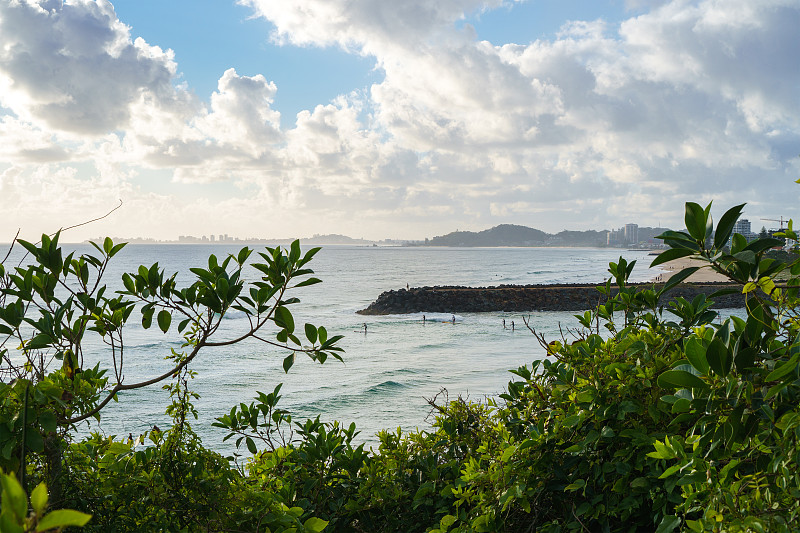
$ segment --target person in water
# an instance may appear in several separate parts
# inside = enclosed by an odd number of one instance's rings
[[[514,321],[512,319],[511,324],[512,333],[514,331],[515,327]]]
[[[424,325],[426,321],[426,317],[424,314],[423,316],[423,323]]]
[[[453,314],[452,316],[452,323],[455,324],[456,320],[455,316]]]
[[[365,334],[367,333],[367,325],[365,322],[363,325],[363,329]]]
[[[502,322],[503,326],[503,329],[507,329],[506,326],[506,322],[504,318]]]

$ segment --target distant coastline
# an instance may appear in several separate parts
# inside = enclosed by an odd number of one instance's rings
[[[112,241],[133,244],[160,245],[202,244],[236,245],[285,246],[298,239],[305,245],[333,245],[411,247],[460,247],[464,248],[491,247],[517,247],[534,248],[538,247],[599,248],[618,248],[644,250],[664,248],[663,242],[655,238],[669,228],[638,227],[636,240],[612,240],[608,237],[620,234],[616,230],[566,230],[553,234],[525,226],[508,224],[502,224],[483,231],[457,231],[423,240],[403,239],[385,239],[379,240],[351,237],[339,234],[316,234],[309,237],[273,238],[248,237],[244,238],[233,237],[226,234],[190,235],[181,235],[176,239],[161,240],[147,237],[126,237],[112,236]],[[101,236],[78,242],[68,240],[68,236],[63,236],[61,243],[77,244],[102,241],[106,236]]]
[[[609,243],[608,235],[615,230],[566,230],[553,234],[525,226],[508,224],[502,224],[480,232],[458,231],[422,240],[387,239],[377,240],[351,237],[339,234],[316,235],[299,239],[303,244],[312,245],[398,246],[417,247],[579,247],[655,249],[663,248],[663,243],[655,238],[669,228],[638,227],[638,233],[635,241]],[[288,245],[296,238],[239,238],[221,234],[196,236],[181,235],[175,240],[160,240],[149,238],[135,237],[127,238],[111,237],[116,241],[134,244],[200,244],[255,245]]]

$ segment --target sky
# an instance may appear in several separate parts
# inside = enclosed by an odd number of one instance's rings
[[[174,239],[181,235],[227,234],[235,237],[283,238],[335,233],[370,239],[421,239],[460,230],[478,231],[508,222],[550,231],[618,228],[627,223],[681,229],[685,202],[712,203],[715,216],[742,202],[755,230],[778,225],[766,219],[798,218],[800,165],[800,0],[397,0],[0,0],[0,242],[9,242],[18,230],[28,239],[101,216],[123,204],[104,220],[69,230],[63,239],[77,241],[102,235]]]

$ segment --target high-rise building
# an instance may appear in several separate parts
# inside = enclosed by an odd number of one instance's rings
[[[740,218],[735,224],[733,229],[733,233],[738,233],[749,239],[751,234],[751,224],[749,220]]]
[[[624,228],[619,228],[621,229],[613,230],[613,229],[607,233],[607,245],[615,245],[623,243],[624,239]]]
[[[626,224],[624,227],[624,239],[627,244],[636,244],[639,242],[638,235],[638,224]]]

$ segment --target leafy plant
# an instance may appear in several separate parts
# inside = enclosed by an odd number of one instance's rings
[[[0,472],[0,484],[2,488],[2,506],[0,510],[0,530],[4,533],[18,533],[60,531],[68,526],[82,527],[91,519],[91,515],[68,509],[61,509],[47,512],[49,496],[45,484],[41,483],[34,488],[30,496],[30,504],[26,493],[22,486],[13,475]]]
[[[156,263],[122,275],[123,290],[112,294],[102,279],[110,262],[126,245],[107,238],[101,245],[92,243],[98,254],[65,254],[58,244],[59,233],[52,238],[43,234],[40,244],[18,241],[32,258],[32,263],[8,269],[0,265],[0,398],[0,466],[20,472],[24,483],[27,461],[44,467],[56,500],[60,499],[63,455],[67,438],[77,423],[92,418],[99,419],[101,410],[121,392],[151,385],[179,376],[204,349],[234,344],[250,339],[288,350],[283,366],[287,372],[300,352],[321,363],[331,356],[340,359],[339,336],[322,338],[317,327],[307,323],[304,328],[305,340],[299,339],[290,306],[300,301],[288,295],[289,291],[320,282],[306,266],[320,249],[315,247],[303,254],[297,240],[286,251],[274,247],[258,254],[261,260],[247,264],[253,251],[245,248],[221,261],[211,254],[205,267],[190,268],[193,278],[188,284],[179,284],[177,274],[167,275]],[[125,329],[137,309],[145,330],[156,325],[160,335],[176,329],[184,338],[182,349],[167,355],[172,368],[134,383],[125,380]],[[225,315],[232,309],[244,313],[250,326],[237,336],[227,335],[221,327]],[[105,350],[89,357],[92,336]],[[248,282],[243,274],[246,266],[256,271],[255,279]],[[107,360],[106,366],[86,364],[86,360]],[[271,340],[262,333],[269,328],[273,329]]]

